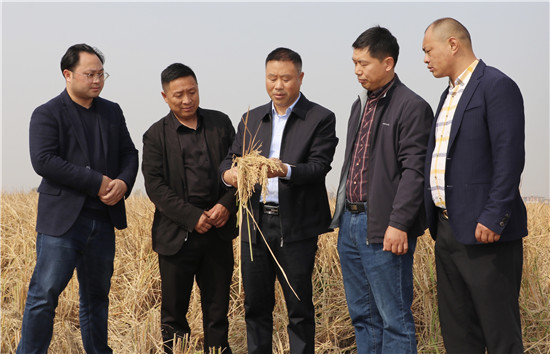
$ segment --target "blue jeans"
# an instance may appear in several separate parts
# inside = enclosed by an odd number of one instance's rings
[[[81,215],[70,229],[64,235],[57,237],[38,233],[36,243],[37,261],[29,287],[23,319],[21,340],[16,353],[46,353],[52,337],[54,318],[59,296],[70,280],[76,267],[79,284],[80,306],[80,322],[83,345],[87,353],[113,353],[107,342],[107,333],[110,280],[113,273],[113,263],[115,251],[115,237],[113,225],[109,222]]]
[[[338,247],[348,308],[355,332],[358,353],[416,353],[415,327],[411,309],[413,294],[413,280],[412,273],[413,255],[416,244],[416,238],[408,238],[409,250],[407,254],[399,256],[383,250],[383,244],[367,244],[367,218],[366,213],[352,213],[346,210],[341,219],[338,241]]]

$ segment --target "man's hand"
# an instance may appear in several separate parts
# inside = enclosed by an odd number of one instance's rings
[[[107,176],[103,175],[102,181],[98,194],[97,194],[100,198],[106,195],[109,191],[108,187],[112,180],[112,179]]]
[[[408,251],[408,246],[407,233],[391,226],[388,226],[384,236],[383,247],[383,251],[390,251],[397,255],[405,255]]]
[[[225,225],[229,218],[230,214],[226,207],[220,204],[217,204],[209,210],[204,212],[208,218],[207,222],[213,226],[219,228]]]
[[[225,171],[222,176],[223,180],[228,184],[236,188],[238,188],[238,178],[237,180],[238,174],[238,170],[236,166],[235,166],[230,169]]]
[[[277,162],[279,166],[279,170],[275,170],[269,169],[267,175],[268,178],[279,177],[286,177],[286,176],[288,172],[288,166],[281,161],[280,159],[276,158],[270,158],[271,161],[273,161]]]
[[[110,180],[110,177],[104,176],[100,190],[98,194],[101,201],[108,206],[112,206],[119,202],[124,196],[127,191],[127,186],[125,182],[119,179]],[[102,191],[107,177],[110,181],[106,187],[102,195]]]
[[[475,233],[475,237],[478,242],[485,243],[493,243],[499,240],[501,236],[497,234],[485,226],[480,223],[478,223],[476,227]]]
[[[205,211],[200,217],[194,229],[200,234],[203,234],[207,232],[212,226],[209,222],[209,218]]]

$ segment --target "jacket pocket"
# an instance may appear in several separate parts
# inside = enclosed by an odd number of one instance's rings
[[[53,185],[48,182],[49,181],[43,180],[42,181],[37,190],[37,192],[45,194],[52,195],[56,196],[61,194],[61,187],[57,185]]]

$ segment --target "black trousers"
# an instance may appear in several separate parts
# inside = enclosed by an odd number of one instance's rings
[[[204,351],[208,352],[211,347],[226,349],[222,353],[231,353],[228,342],[228,318],[229,294],[233,268],[234,264],[232,242],[220,239],[215,231],[211,230],[205,234],[191,233],[188,239],[176,255],[168,256],[159,255],[159,266],[161,278],[162,301],[161,308],[161,326],[165,352],[172,353],[174,335],[181,337],[190,334],[190,328],[186,316],[188,311],[191,293],[195,277],[200,291],[203,320],[204,338]]]
[[[522,239],[508,242],[474,245],[465,245],[458,242],[454,237],[448,221],[440,213],[435,249],[439,314],[444,345],[449,354],[462,353],[473,354],[477,353],[484,354],[487,348],[488,354],[523,353],[520,314],[518,301],[521,282],[523,259],[523,248]]]
[[[247,241],[241,243],[242,272],[245,295],[245,313],[248,353],[265,354],[272,353],[273,312],[275,303],[275,278],[279,280],[284,295],[288,313],[289,323],[287,328],[289,337],[290,353],[314,353],[315,335],[314,307],[312,299],[312,276],[317,246],[317,237],[295,242],[285,242],[281,248],[281,223],[278,215],[260,214],[260,227],[278,261],[281,265],[300,300],[292,292],[259,233],[257,234],[256,243],[252,245],[253,261],[250,256],[250,245]]]

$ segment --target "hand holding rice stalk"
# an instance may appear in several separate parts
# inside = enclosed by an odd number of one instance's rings
[[[260,184],[262,200],[266,201],[268,181],[269,175],[278,172],[284,172],[280,161],[276,159],[269,159],[261,155],[261,143],[255,140],[257,132],[253,136],[247,126],[248,120],[248,111],[244,120],[243,149],[242,156],[233,158],[231,169],[237,168],[237,192],[239,237],[242,237],[243,217],[243,212],[250,217],[246,217],[249,239],[251,261],[253,261],[252,245],[250,229],[250,221],[251,219],[265,243],[276,264],[280,269],[288,285],[298,299],[301,300],[290,283],[285,272],[277,260],[254,217],[250,203],[250,199],[254,193],[256,184]],[[250,144],[246,148],[246,138],[247,134],[252,137]]]
[[[267,194],[268,176],[268,172],[279,172],[283,171],[278,161],[273,159],[269,159],[261,155],[260,144],[257,148],[246,152],[240,157],[234,157],[232,167],[237,167],[237,179],[239,203],[241,206],[246,207],[255,190],[255,185],[259,184],[261,188],[261,192],[262,200],[265,202]]]

